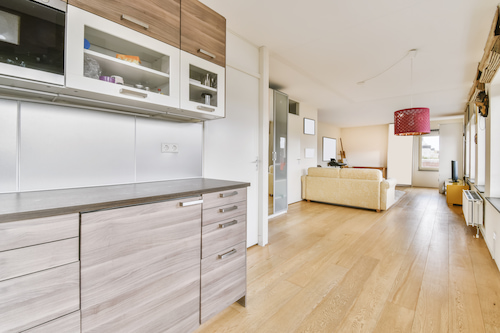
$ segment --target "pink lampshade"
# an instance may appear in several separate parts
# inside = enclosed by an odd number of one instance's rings
[[[429,108],[411,108],[407,109],[404,109],[394,112],[394,134],[399,136],[416,135],[426,134],[430,133],[430,117]]]

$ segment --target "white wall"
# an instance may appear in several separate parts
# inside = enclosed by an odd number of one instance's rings
[[[321,165],[323,167],[327,167],[327,162],[322,161],[322,138],[327,137],[337,139],[337,160],[339,160],[340,142],[341,128],[331,124],[320,122],[318,124],[317,146],[318,150],[317,157],[317,165]]]
[[[387,165],[387,178],[391,178],[396,179],[396,183],[399,185],[403,185],[407,186],[412,184],[413,156],[413,138],[409,136],[400,136],[394,135],[394,124],[389,124],[388,129],[388,142]]]
[[[92,111],[80,108],[23,102],[2,102],[7,108],[1,112],[9,115],[9,121],[0,122],[0,133],[7,133],[9,140],[0,140],[0,160],[8,172],[3,173],[8,179],[2,179],[1,192],[10,192],[107,185],[151,181],[198,177],[202,177],[202,125],[194,123],[178,123],[112,113]],[[178,144],[180,152],[171,154],[161,153],[161,142]]]
[[[288,114],[288,199],[288,203],[291,204],[302,200],[301,195],[301,176],[307,174],[307,168],[317,166],[318,147],[317,142],[318,132],[317,109],[299,101],[300,104],[299,115]],[[303,133],[303,126],[304,118],[315,119],[315,135],[308,135]],[[306,158],[305,153],[305,149],[314,149],[314,154],[312,158]],[[290,95],[289,97],[293,99]]]
[[[463,136],[463,124],[461,121],[456,123],[442,124],[439,125],[439,143],[440,147],[439,156],[439,188],[441,189],[445,181],[451,178],[451,161],[453,160],[457,161],[457,165],[458,177],[459,179],[463,178],[463,155],[464,151]]]
[[[388,125],[375,125],[377,126],[372,126],[345,128],[341,128],[341,136],[346,157],[349,166],[387,167],[388,133]],[[340,142],[337,142],[337,145],[340,149]]]

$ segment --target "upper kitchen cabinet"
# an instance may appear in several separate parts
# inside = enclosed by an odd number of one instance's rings
[[[180,0],[108,0],[104,1],[100,0],[68,0],[69,4],[80,8],[125,26],[132,29],[179,48],[180,46]]]
[[[69,5],[68,10],[66,49],[66,85],[68,89],[68,94],[89,99],[130,106],[143,107],[156,110],[162,115],[169,109],[179,109],[179,72],[180,68],[179,49],[163,42],[96,15],[73,6]],[[115,1],[103,1],[107,4]]]
[[[181,50],[182,50],[214,63],[225,68],[226,38],[226,19],[222,16],[197,0],[181,0]]]

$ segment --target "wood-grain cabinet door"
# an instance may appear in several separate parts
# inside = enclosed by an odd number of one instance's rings
[[[143,33],[178,48],[180,47],[180,0],[139,0],[135,1],[131,0],[68,0],[69,4],[80,8]]]
[[[225,58],[226,52],[226,19],[216,12],[197,0],[181,0],[181,50],[185,51],[212,62],[220,66],[225,67],[226,62]]]
[[[201,214],[201,205],[195,203],[202,198],[197,197],[188,199],[162,202],[81,214],[81,296],[82,332],[191,332],[199,326]]]

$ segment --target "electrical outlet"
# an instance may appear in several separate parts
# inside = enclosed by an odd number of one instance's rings
[[[164,153],[178,153],[179,149],[178,144],[174,143],[162,143],[161,146],[161,152]]]

